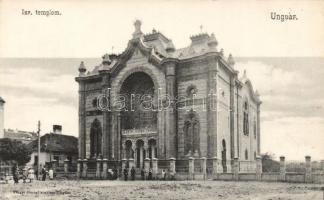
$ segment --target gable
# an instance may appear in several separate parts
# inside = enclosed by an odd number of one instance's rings
[[[248,96],[249,94],[249,99],[253,100],[255,103],[260,104],[261,102],[255,92],[254,92],[252,84],[250,80],[248,79],[243,82],[243,87],[246,91],[247,89]]]
[[[129,41],[128,45],[125,51],[119,56],[117,61],[111,72],[113,76],[116,76],[119,72],[122,69],[128,64],[131,62],[145,61],[152,64],[157,67],[160,68],[162,59],[163,56],[156,52],[154,48],[148,46],[141,40],[143,39],[137,38],[139,39]]]

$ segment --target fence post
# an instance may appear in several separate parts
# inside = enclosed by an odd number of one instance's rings
[[[122,159],[122,173],[123,171],[126,167],[126,164],[127,160],[126,159]]]
[[[280,181],[284,181],[286,180],[285,176],[286,172],[285,157],[284,156],[280,156]]]
[[[64,162],[64,170],[65,174],[67,174],[69,170],[68,169],[69,165],[67,164],[69,164],[69,160],[67,159],[65,159]]]
[[[217,157],[213,157],[213,170],[212,168],[213,179],[218,179],[218,162],[219,162]]]
[[[158,163],[157,165],[158,159],[156,158],[152,158],[152,166],[153,170],[152,168],[153,176],[154,177],[152,178],[157,179],[158,171]]]
[[[56,160],[52,160],[51,165],[54,172],[56,172],[57,164],[56,166],[57,161]]]
[[[121,177],[124,178],[124,170],[126,167],[127,159],[125,158],[123,159],[122,160],[122,166]]]
[[[187,158],[189,159],[189,180],[194,180],[194,170],[195,172],[194,165],[194,160],[196,160],[192,157]]]
[[[260,156],[257,156],[256,159],[256,180],[261,181],[262,177],[262,160]]]
[[[87,167],[88,169],[87,163],[87,159],[84,159],[83,162],[83,166],[82,177],[87,177]]]
[[[133,158],[129,158],[128,160],[129,164],[129,173],[130,175],[130,170],[133,168],[131,167],[135,167],[134,159]]]
[[[107,179],[107,174],[108,164],[107,166],[108,162],[107,164],[108,161],[105,157],[102,161],[103,165],[102,176],[100,176],[104,179]]]
[[[99,179],[101,174],[101,159],[99,158],[97,158],[96,163],[96,178]]]
[[[150,167],[150,160],[147,156],[144,160],[144,165],[145,179],[146,181],[148,179],[148,175]]]
[[[306,169],[305,174],[305,182],[307,183],[311,183],[312,181],[312,170],[311,161],[311,157],[309,156],[305,156],[305,165]]]
[[[173,158],[168,159],[170,160],[170,179],[173,180],[175,179],[176,169],[176,163],[174,162],[176,162],[175,158],[171,157]]]
[[[135,167],[135,162],[133,158],[129,158],[128,161],[128,177],[130,177],[131,173],[132,166],[133,167]]]
[[[201,164],[203,176],[203,179],[206,180],[207,178],[207,158],[206,157],[202,157],[201,160]]]
[[[239,161],[237,157],[235,157],[233,161],[233,166],[234,170],[233,168],[233,174],[234,180],[238,181],[239,179]]]
[[[81,167],[82,161],[83,160],[79,159],[77,161],[77,178],[80,179],[81,177]]]

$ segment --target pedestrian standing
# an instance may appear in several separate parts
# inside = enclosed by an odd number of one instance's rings
[[[12,170],[13,174],[14,183],[17,184],[18,184],[19,178],[19,172],[18,165],[15,165]]]
[[[134,167],[132,167],[131,172],[131,177],[134,182],[135,179],[135,174],[136,172]]]
[[[49,173],[49,179],[52,180],[53,180],[54,176],[54,172],[52,168],[51,167],[48,173]]]
[[[118,177],[118,171],[116,167],[114,167],[113,172],[113,178],[115,181]]]
[[[143,168],[141,170],[141,179],[144,180],[145,180],[145,172]]]
[[[162,176],[162,180],[166,180],[166,174],[165,169],[163,169],[161,174]]]
[[[124,171],[124,180],[127,181],[128,177],[128,168],[125,168]]]
[[[34,169],[33,168],[29,168],[28,173],[28,178],[30,183],[33,182],[34,178],[35,180],[35,176]]]
[[[35,169],[34,167],[34,173],[35,171],[34,175],[35,173],[36,180],[39,180],[38,173],[38,169],[37,168]]]
[[[42,169],[42,181],[45,181],[46,179],[46,172],[47,174],[46,169],[44,166]]]
[[[24,168],[23,170],[23,174],[22,179],[23,177],[23,183],[26,183],[26,179],[28,178],[28,169]]]
[[[148,180],[152,180],[152,169],[150,167],[148,174]]]

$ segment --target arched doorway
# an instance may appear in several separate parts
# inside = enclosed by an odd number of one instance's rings
[[[156,158],[157,156],[157,143],[155,139],[149,139],[148,144],[149,147],[148,150],[149,155],[147,156],[151,159]]]
[[[136,141],[136,167],[139,168],[143,168],[144,166],[144,158],[146,157],[146,153],[144,149],[144,141],[140,139]]]
[[[97,118],[92,122],[90,132],[90,156],[91,158],[95,158],[101,155],[102,139],[102,130],[100,121]]]
[[[222,155],[222,162],[223,172],[226,173],[227,171],[226,155],[226,142],[223,138],[222,143],[222,153],[221,151]]]

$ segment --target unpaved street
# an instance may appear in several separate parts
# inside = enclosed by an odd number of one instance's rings
[[[18,183],[18,185],[10,184],[0,184],[0,199],[15,199],[19,200],[32,199],[76,199],[80,200],[105,199],[120,199],[124,200],[131,199],[182,199],[184,200],[191,199],[195,200],[200,199],[210,199],[229,200],[234,199],[257,200],[323,200],[323,193],[324,185],[310,184],[267,183],[263,182],[234,182],[212,181],[177,181],[173,182],[169,181],[130,181],[126,182],[122,181],[50,181],[42,182],[40,181],[29,184]]]

